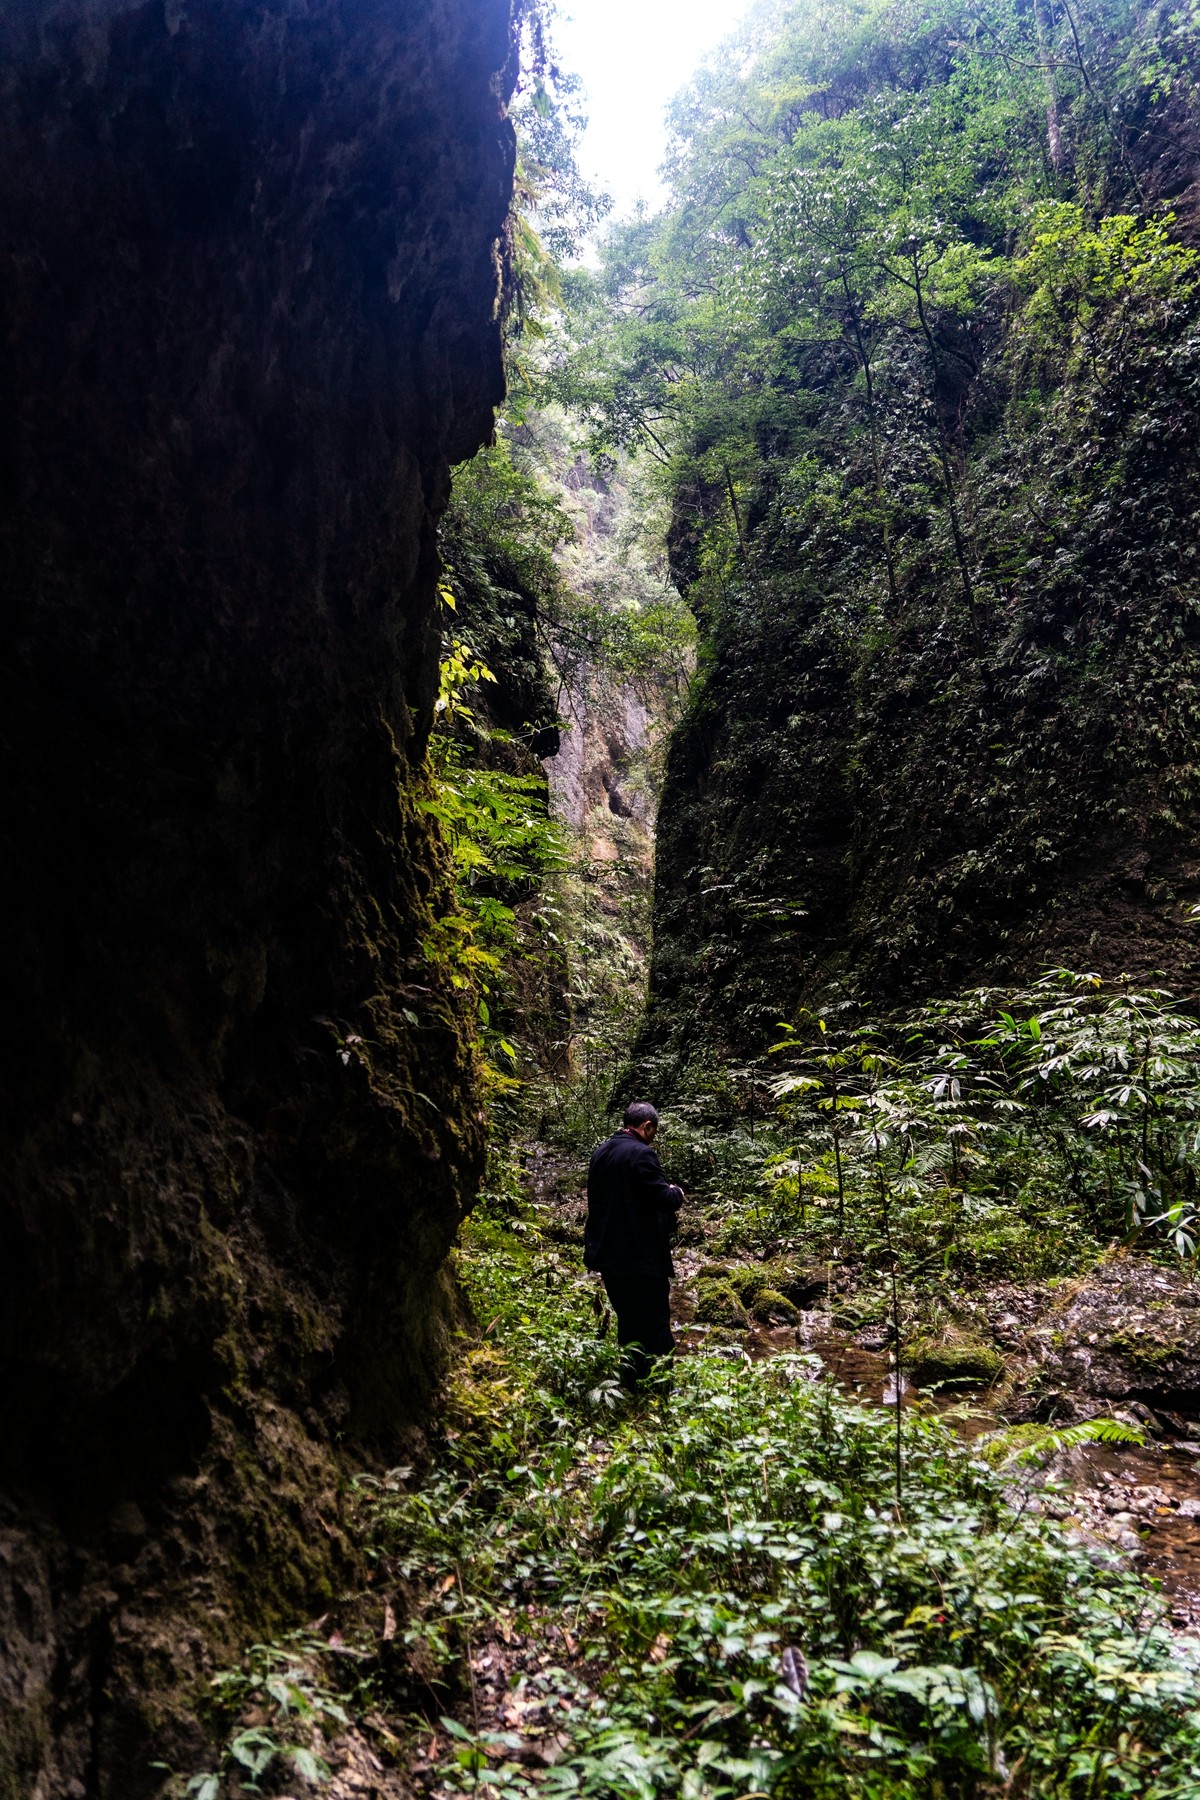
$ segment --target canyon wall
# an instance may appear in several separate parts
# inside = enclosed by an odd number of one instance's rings
[[[1140,12],[1116,23],[1103,11],[1086,46],[1093,85],[1056,90],[1058,136],[1047,137],[1045,85],[1018,88],[944,16],[918,20],[894,10],[884,34],[824,43],[800,12],[801,46],[777,45],[743,107],[775,121],[751,180],[715,160],[736,107],[727,93],[696,132],[696,174],[678,215],[710,205],[718,166],[729,293],[729,343],[680,439],[671,542],[673,576],[701,619],[700,672],[671,748],[660,813],[651,1012],[639,1053],[644,1082],[665,1093],[718,1057],[761,1056],[796,1009],[853,1000],[883,1010],[988,982],[1025,983],[1053,965],[1159,981],[1195,997],[1200,951],[1191,909],[1200,898],[1200,458],[1200,266],[1195,198],[1200,160],[1200,54],[1191,35],[1172,40]],[[1169,99],[1144,70],[1168,49],[1175,62]]]
[[[394,1454],[435,1382],[451,1306],[441,1264],[482,1166],[482,1126],[470,1029],[448,975],[421,947],[449,892],[441,850],[416,802],[438,673],[436,520],[449,494],[449,467],[487,439],[502,391],[501,334],[514,137],[504,111],[513,76],[508,0],[208,0],[208,4],[28,0],[0,17],[0,380],[3,404],[0,862],[8,1001],[0,1108],[0,1796],[134,1797],[159,1791],[151,1754],[187,1769],[203,1743],[194,1708],[212,1664],[252,1636],[319,1614],[357,1572],[341,1518],[339,1445]]]

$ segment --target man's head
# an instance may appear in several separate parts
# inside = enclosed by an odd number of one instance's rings
[[[623,1121],[623,1128],[639,1136],[645,1143],[652,1143],[658,1128],[659,1116],[654,1106],[647,1102],[634,1102],[626,1108]]]

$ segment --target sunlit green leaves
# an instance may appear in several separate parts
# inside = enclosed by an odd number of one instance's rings
[[[966,1792],[1026,1767],[1033,1792],[1068,1799],[1080,1756],[1101,1756],[1132,1790],[1162,1800],[1200,1777],[1190,1717],[1200,1696],[1195,1668],[1158,1622],[1138,1581],[1064,1543],[1059,1528],[1003,1484],[932,1416],[914,1411],[904,1515],[894,1508],[887,1415],[839,1399],[800,1356],[747,1366],[741,1357],[689,1356],[655,1397],[599,1412],[592,1372],[609,1349],[580,1333],[590,1313],[587,1280],[559,1262],[535,1318],[526,1303],[546,1246],[482,1219],[462,1267],[480,1317],[498,1321],[489,1382],[470,1382],[474,1425],[458,1434],[419,1488],[402,1501],[382,1499],[384,1539],[427,1577],[429,1632],[445,1617],[514,1627],[531,1645],[572,1645],[570,1666],[547,1667],[539,1678],[566,1746],[549,1770],[529,1773],[518,1737],[454,1720],[444,1782],[501,1793],[729,1800],[753,1793],[841,1800],[918,1800],[930,1791]],[[785,1650],[802,1646],[810,1686],[801,1700],[783,1680]]]

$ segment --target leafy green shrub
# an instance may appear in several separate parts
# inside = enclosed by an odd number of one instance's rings
[[[891,1218],[909,1271],[958,1272],[969,1280],[1037,1278],[1082,1271],[1114,1235],[1162,1256],[1189,1257],[1194,1250],[1200,1189],[1200,1025],[1165,991],[1059,969],[1018,991],[980,990],[900,1017],[838,1027],[808,1015],[785,1029],[774,1050],[791,1066],[776,1082],[777,1102],[792,1139],[785,1156],[766,1162],[763,1180],[776,1187],[787,1169],[801,1182],[834,1162],[838,1175],[837,1208],[813,1208],[795,1238],[809,1255],[877,1244],[885,1210]]]
[[[336,1735],[349,1719],[343,1697],[330,1688],[323,1672],[323,1659],[329,1657],[329,1646],[322,1640],[297,1632],[276,1643],[251,1645],[239,1667],[219,1672],[211,1681],[212,1705],[224,1732],[218,1769],[193,1775],[181,1787],[188,1800],[217,1800],[233,1792],[246,1796],[278,1791],[273,1782],[283,1770],[303,1781],[320,1784],[330,1777],[329,1765],[313,1744]],[[246,1723],[248,1713],[258,1715],[257,1723]],[[264,1779],[272,1781],[269,1790],[263,1787]]]
[[[987,1434],[976,1440],[975,1449],[990,1465],[1001,1466],[1013,1463],[1041,1463],[1060,1452],[1095,1442],[1142,1446],[1146,1439],[1140,1429],[1111,1418],[1096,1418],[1069,1427],[1032,1423],[1008,1427]]]
[[[565,1745],[552,1769],[529,1771],[514,1733],[453,1721],[442,1786],[590,1800],[727,1800],[756,1792],[793,1800],[910,1800],[1011,1791],[1061,1800],[1122,1793],[1166,1800],[1200,1783],[1200,1670],[1195,1653],[1163,1627],[1159,1601],[1115,1560],[1066,1545],[1056,1523],[1005,1498],[1012,1485],[923,1408],[904,1416],[904,1510],[894,1500],[894,1421],[885,1410],[851,1404],[814,1379],[812,1359],[792,1354],[749,1366],[739,1354],[677,1357],[670,1383],[634,1403],[604,1385],[616,1348],[594,1338],[585,1379],[574,1372],[592,1320],[588,1285],[564,1267],[530,1300],[541,1253],[532,1234],[497,1221],[470,1235],[461,1269],[478,1316],[497,1321],[507,1391],[489,1388],[496,1364],[476,1364],[495,1409],[479,1408],[416,1488],[377,1498],[379,1547],[428,1596],[407,1629],[454,1663],[477,1630],[515,1631],[556,1647],[536,1677]]]

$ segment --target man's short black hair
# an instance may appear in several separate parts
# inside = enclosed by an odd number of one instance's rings
[[[640,1127],[652,1122],[656,1127],[660,1119],[656,1108],[648,1102],[637,1102],[629,1105],[626,1109],[623,1121],[624,1127]]]

